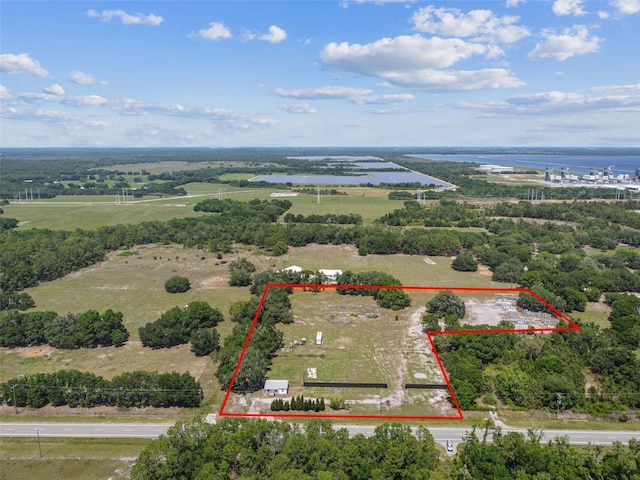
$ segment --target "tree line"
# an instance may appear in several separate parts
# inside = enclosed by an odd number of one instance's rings
[[[362,216],[359,214],[313,214],[305,216],[300,214],[295,215],[290,213],[284,215],[283,221],[286,223],[314,223],[337,224],[348,224],[357,225],[362,224]]]
[[[473,427],[454,458],[448,458],[441,455],[429,430],[419,426],[414,434],[408,426],[397,424],[381,424],[369,438],[359,433],[351,437],[346,429],[335,430],[330,421],[314,419],[303,427],[287,423],[262,420],[223,419],[212,425],[199,420],[182,423],[170,428],[167,435],[150,443],[139,456],[131,474],[133,480],[156,480],[168,478],[219,479],[233,478],[287,480],[348,479],[358,480],[481,479],[510,480],[571,479],[586,480],[633,479],[640,475],[640,441],[632,439],[627,447],[616,441],[611,449],[591,444],[581,449],[572,447],[564,436],[544,443],[540,431],[531,430],[527,436],[514,432],[504,434],[488,422],[483,426]]]
[[[388,308],[394,310],[399,310],[411,305],[411,299],[407,293],[401,289],[365,288],[369,286],[401,286],[402,284],[398,279],[387,273],[375,271],[359,272],[346,271],[337,277],[337,285],[344,285],[353,286],[357,288],[350,288],[338,287],[336,290],[339,295],[349,295],[370,296],[375,299],[378,305],[383,308]]]
[[[123,325],[123,314],[109,309],[101,314],[93,309],[80,314],[68,313],[62,316],[52,311],[32,312],[23,313],[17,310],[10,310],[0,311],[0,346],[7,347],[22,347],[46,344],[56,348],[66,349],[89,348],[95,348],[99,346],[121,346],[129,339],[129,333]]]
[[[258,312],[259,300],[257,296],[246,302],[235,302],[230,309],[230,319],[237,323],[232,332],[225,340],[224,345],[216,356],[219,361],[219,365],[216,374],[222,389],[226,390],[229,386],[255,316],[257,315],[257,321],[233,384],[233,391],[240,393],[248,393],[257,391],[263,388],[272,359],[283,344],[283,333],[275,327],[279,323],[287,324],[293,322],[293,317],[290,310],[291,304],[288,295],[288,289],[276,287],[271,287],[268,292],[261,309]]]
[[[498,400],[506,406],[557,411],[587,412],[596,415],[606,415],[628,408],[640,408],[640,362],[634,352],[640,345],[640,299],[633,295],[615,295],[609,320],[612,327],[603,329],[594,324],[580,323],[581,331],[557,332],[542,336],[509,333],[438,335],[434,339],[461,408],[466,410],[479,408],[478,399],[482,399],[482,405],[496,405]],[[596,382],[586,390],[585,372],[588,368],[595,376]],[[461,325],[454,326],[450,330],[465,329],[483,330],[497,327]],[[496,328],[513,329],[512,324],[505,322]]]
[[[0,386],[1,400],[8,405],[19,407],[41,408],[47,405],[78,407],[115,406],[120,408],[137,407],[196,407],[200,405],[202,394],[200,384],[188,373],[164,373],[140,371],[126,372],[108,380],[92,373],[69,369],[48,373],[37,373],[7,380]]]
[[[162,314],[157,320],[147,323],[138,329],[140,339],[144,345],[154,349],[171,347],[192,341],[192,348],[197,356],[207,355],[218,349],[219,336],[214,327],[224,319],[222,312],[203,301],[194,301],[183,307],[176,306]]]

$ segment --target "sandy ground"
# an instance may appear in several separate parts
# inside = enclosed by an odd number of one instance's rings
[[[464,323],[475,325],[485,324],[493,326],[497,326],[503,318],[500,314],[504,311],[499,306],[495,304],[495,300],[485,301],[474,300],[465,300],[465,305],[467,312],[467,318],[464,319]]]

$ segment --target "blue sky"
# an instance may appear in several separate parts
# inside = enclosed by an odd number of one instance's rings
[[[524,0],[427,2],[404,0],[284,1],[243,1],[45,2],[3,0],[0,4],[0,142],[4,147],[322,146],[640,146],[640,0]]]

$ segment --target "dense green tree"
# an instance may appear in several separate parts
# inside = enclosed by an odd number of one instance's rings
[[[407,293],[400,289],[380,289],[376,297],[377,304],[383,308],[388,308],[394,310],[400,310],[411,305],[411,299]]]
[[[229,286],[247,286],[252,284],[252,273],[256,271],[255,265],[245,258],[241,258],[235,261],[234,261],[229,264],[229,272],[230,276],[229,281]]]
[[[444,290],[437,293],[426,305],[427,311],[437,315],[441,318],[445,317],[448,315],[453,315],[459,319],[463,318],[466,312],[464,301],[461,299],[450,290]]]
[[[216,351],[220,348],[219,343],[219,335],[215,329],[199,329],[193,331],[190,338],[191,350],[196,356],[204,356]]]
[[[452,269],[459,271],[467,271],[474,272],[478,270],[478,264],[471,254],[467,252],[460,252],[455,258],[452,262]]]
[[[187,291],[191,288],[189,280],[185,277],[179,276],[173,276],[167,280],[164,285],[165,289],[168,293],[183,293]]]
[[[423,316],[422,319],[422,323],[426,331],[440,331],[439,318],[436,314],[431,313]]]

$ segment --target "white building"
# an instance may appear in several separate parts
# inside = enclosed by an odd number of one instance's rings
[[[337,281],[338,276],[342,274],[342,270],[323,269],[319,269],[319,273],[320,273],[330,281],[334,281],[333,282]]]
[[[289,388],[288,380],[266,380],[263,391],[265,395],[286,395],[288,392],[288,386]]]
[[[302,272],[303,269],[301,267],[294,265],[290,266],[283,269],[281,271],[294,273],[298,273]]]
[[[317,345],[321,345],[323,340],[323,332],[319,331],[318,330],[316,337],[316,343]]]

